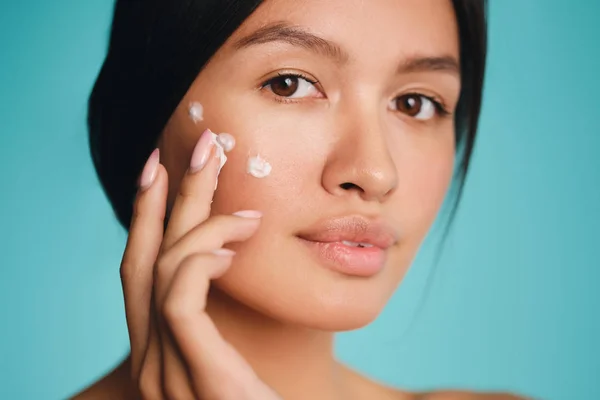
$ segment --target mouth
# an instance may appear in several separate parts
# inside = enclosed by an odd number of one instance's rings
[[[384,268],[388,250],[397,240],[394,231],[386,225],[380,222],[372,222],[366,218],[354,216],[328,220],[323,222],[304,232],[300,232],[297,236],[320,264],[333,270],[346,275],[362,277],[369,277],[377,274]]]
[[[369,243],[367,243],[353,242],[344,240],[340,242],[346,246],[352,247],[365,248],[369,248],[374,247],[374,245]]]

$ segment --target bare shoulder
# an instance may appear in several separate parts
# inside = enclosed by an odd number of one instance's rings
[[[346,366],[343,366],[348,380],[351,385],[353,394],[359,399],[396,400],[532,400],[532,399],[508,393],[490,393],[474,392],[455,390],[446,390],[430,392],[412,392],[396,388],[389,386],[365,376],[358,372],[351,369]]]
[[[341,364],[340,366],[344,373],[346,381],[350,388],[353,398],[360,399],[394,400],[417,400],[419,399],[409,392],[404,391],[394,388],[383,383],[370,378],[356,371],[345,365]]]
[[[439,391],[419,394],[414,400],[531,400],[531,399],[513,394],[507,393],[490,393],[474,392],[454,390],[449,390],[447,391]]]

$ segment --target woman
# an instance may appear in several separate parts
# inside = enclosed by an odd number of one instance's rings
[[[388,0],[144,1],[117,1],[109,51],[91,98],[89,120],[92,156],[103,186],[121,223],[129,228],[129,237],[121,268],[132,353],[123,364],[75,399],[339,399],[414,399],[509,398],[513,396],[458,392],[408,393],[370,381],[337,362],[333,354],[333,332],[361,328],[375,319],[402,279],[441,206],[452,179],[456,152],[459,185],[467,170],[479,114],[485,57],[485,5],[483,0]],[[227,161],[219,176],[225,139],[229,139]]]

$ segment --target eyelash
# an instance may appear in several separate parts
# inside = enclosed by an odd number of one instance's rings
[[[417,92],[409,92],[395,98],[396,99],[407,96],[413,96],[425,98],[433,104],[439,117],[447,117],[451,115],[451,113],[445,105],[442,100],[432,96]],[[300,73],[295,73],[289,72],[283,73],[279,72],[275,78],[271,78],[261,84],[260,88],[261,90],[272,84],[278,79],[287,77],[298,78],[302,79],[315,86],[320,81],[312,79],[305,75]],[[286,104],[298,103],[302,99],[288,98],[276,95],[274,92],[273,94],[275,101]]]

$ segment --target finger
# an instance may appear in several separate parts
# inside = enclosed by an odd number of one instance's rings
[[[171,399],[193,399],[197,398],[192,387],[191,380],[186,364],[170,333],[171,332],[163,331],[159,333],[161,338],[162,368],[162,378],[163,388],[166,398]]]
[[[168,248],[179,238],[184,235],[195,226],[207,219],[210,214],[210,207],[214,193],[217,173],[220,161],[212,144],[212,133],[207,130],[202,135],[193,153],[188,172],[182,181],[170,218],[162,246],[163,251]],[[170,332],[164,323],[159,319],[159,332],[163,362],[162,376],[165,390],[168,398],[190,398],[191,390],[186,366],[181,359],[180,353],[170,336]],[[161,298],[162,286],[168,287],[173,269],[167,274],[158,274],[155,284],[157,288],[158,298]],[[160,307],[161,301],[156,304]],[[172,265],[176,267],[177,263]]]
[[[162,369],[162,358],[160,340],[157,328],[157,317],[155,312],[150,313],[150,320],[149,337],[148,342],[140,369],[140,374],[138,380],[138,389],[144,400],[161,400],[165,398],[164,392],[161,379]]]
[[[193,152],[190,164],[190,168],[182,180],[173,207],[163,241],[162,248],[167,249],[176,241],[195,226],[207,219],[210,214],[212,197],[213,198],[220,161],[219,157],[212,142],[212,134],[211,130],[206,130],[201,136]]]
[[[189,369],[193,387],[198,396],[209,394],[215,395],[233,385],[242,384],[253,381],[256,377],[251,368],[233,348],[223,339],[209,316],[205,313],[206,301],[210,280],[220,276],[226,271],[231,262],[231,254],[216,255],[212,254],[194,254],[183,261],[176,273],[163,308],[163,313],[184,359]]]
[[[196,398],[191,381],[189,371],[180,351],[172,336],[172,332],[168,326],[168,322],[160,321],[159,323],[161,327],[159,333],[161,345],[163,390],[168,399],[191,399]],[[212,276],[223,271],[228,264],[218,264],[215,269],[215,264],[206,266],[206,272],[208,276]],[[207,288],[200,287],[198,290],[206,292]],[[230,251],[224,250],[220,251],[230,255]]]
[[[170,286],[176,269],[187,256],[194,253],[203,253],[222,248],[226,243],[239,242],[249,239],[257,230],[260,223],[260,214],[256,211],[241,212],[249,217],[242,217],[235,215],[221,215],[215,216],[193,229],[165,253],[161,255],[155,269],[155,276],[154,283],[156,294],[157,307],[161,307],[165,297],[166,289]]]
[[[255,218],[247,218],[236,216],[218,216],[210,219],[182,238],[183,243],[167,252],[174,255],[169,259],[169,254],[164,254],[162,259],[157,264],[156,269],[157,275],[155,281],[156,297],[158,310],[162,309],[163,302],[176,270],[185,256],[196,251],[209,251],[220,248],[227,242],[244,240],[254,233],[259,224],[259,220]],[[163,362],[163,370],[162,375],[165,389],[168,398],[190,398],[192,388],[189,382],[189,373],[186,365],[182,358],[181,352],[171,336],[171,331],[167,323],[159,319],[159,332]],[[210,266],[206,267],[209,274],[210,274]],[[256,218],[256,214],[249,213]]]
[[[167,325],[159,312],[156,321],[157,328],[153,340],[157,347],[159,347],[160,357],[160,378],[162,392],[166,399],[175,399],[180,400],[197,398],[194,394],[188,369],[179,350],[174,341]]]
[[[126,315],[131,348],[131,359],[132,373],[134,377],[138,376],[148,339],[149,312],[151,304],[150,298],[152,290],[153,268],[161,244],[168,186],[168,180],[166,170],[159,163],[159,154],[155,151],[148,161],[145,171],[149,168],[156,168],[154,178],[150,185],[139,192],[136,199],[126,247],[123,255],[120,271],[124,297]]]

